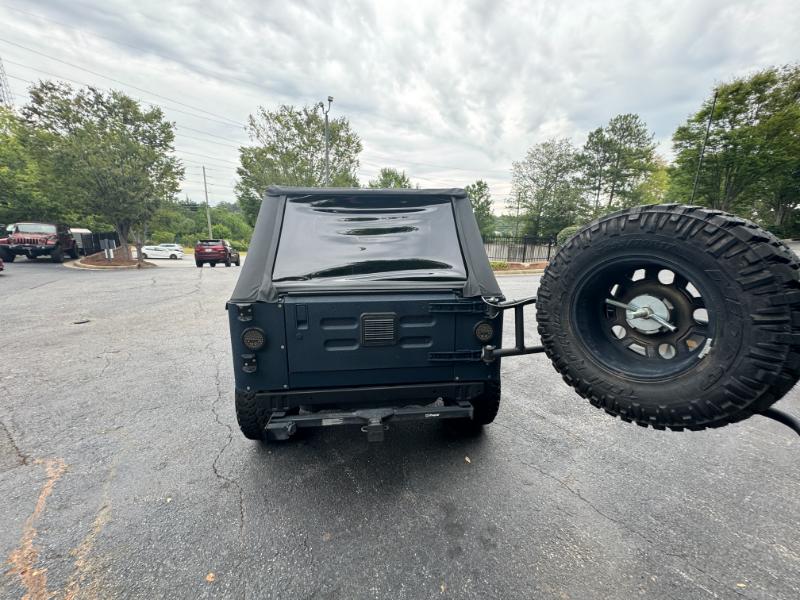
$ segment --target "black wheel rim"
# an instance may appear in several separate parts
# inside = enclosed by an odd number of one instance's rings
[[[633,379],[654,380],[669,379],[698,366],[709,352],[715,336],[716,324],[714,312],[710,307],[714,303],[708,292],[713,287],[703,274],[686,265],[680,265],[670,260],[648,257],[625,257],[607,261],[596,267],[576,287],[571,309],[577,335],[595,361],[616,374]]]

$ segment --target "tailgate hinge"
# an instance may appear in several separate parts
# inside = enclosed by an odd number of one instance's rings
[[[244,322],[251,321],[253,318],[253,304],[233,304],[236,308],[237,312],[238,320]]]
[[[465,302],[463,301],[450,301],[448,302],[437,302],[429,304],[429,312],[448,313],[472,313],[483,314],[487,312],[488,307],[484,302],[480,301]]]
[[[457,351],[441,352],[430,352],[428,356],[430,361],[435,362],[453,362],[476,361],[480,361],[482,358],[482,350],[455,350]]]

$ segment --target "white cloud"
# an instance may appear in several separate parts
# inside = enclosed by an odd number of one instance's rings
[[[197,200],[202,197],[201,163],[208,165],[212,201],[231,200],[238,144],[247,140],[241,125],[258,104],[312,103],[333,94],[333,114],[347,116],[364,141],[361,178],[366,181],[382,166],[401,167],[423,186],[462,186],[481,177],[489,181],[498,206],[510,187],[510,166],[533,144],[552,136],[569,136],[580,145],[588,132],[619,112],[639,112],[655,133],[662,152],[669,153],[671,131],[707,97],[714,83],[773,64],[796,61],[800,6],[796,1],[630,2],[384,2],[222,2],[191,3],[142,1],[137,3],[88,1],[78,2],[11,2],[0,5],[3,25],[0,37],[31,50],[0,41],[0,52],[18,99],[24,97],[25,81],[53,74],[76,81],[123,89],[135,96],[167,106],[166,113],[179,125],[178,148],[188,167],[185,191]],[[83,67],[181,102],[176,104],[76,68]],[[66,65],[30,51],[40,52],[76,65]]]

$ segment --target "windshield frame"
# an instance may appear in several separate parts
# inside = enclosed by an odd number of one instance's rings
[[[24,234],[33,234],[56,235],[58,231],[57,226],[52,224],[31,222],[27,222],[25,223],[16,223],[12,225],[13,229],[12,232],[16,232]],[[31,226],[33,227],[23,229],[22,226]],[[34,228],[39,226],[39,229]],[[43,227],[47,229],[40,229]]]

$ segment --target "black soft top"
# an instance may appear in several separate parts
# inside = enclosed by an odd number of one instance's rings
[[[282,293],[323,293],[329,291],[363,291],[458,290],[464,297],[501,296],[500,290],[489,263],[469,200],[463,189],[395,189],[297,188],[269,187],[263,199],[245,262],[231,298],[232,302],[272,302]]]

